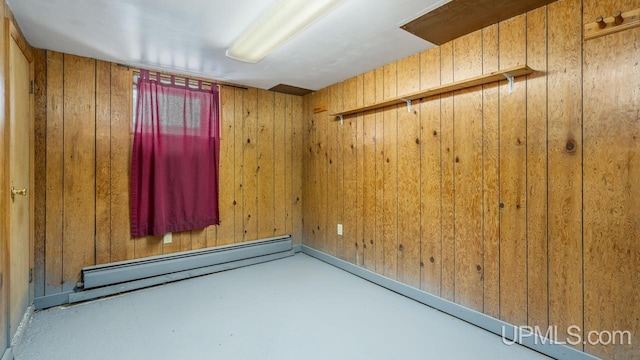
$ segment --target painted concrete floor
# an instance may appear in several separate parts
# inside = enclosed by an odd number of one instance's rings
[[[73,306],[55,308],[36,313],[15,351],[15,360],[50,359],[159,359],[261,359],[497,359],[549,359],[542,355],[517,345],[509,346],[503,344],[500,337],[468,324],[303,254],[293,257],[179,282]]]

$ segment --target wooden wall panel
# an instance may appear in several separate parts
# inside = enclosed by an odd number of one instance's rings
[[[46,231],[46,141],[46,103],[47,99],[46,94],[46,52],[43,50],[34,50],[34,85],[35,89],[34,102],[34,155],[35,159],[34,168],[34,172],[35,176],[33,193],[34,199],[34,264],[36,272],[34,273],[35,287],[34,297],[39,297],[44,296]],[[1,265],[0,272],[3,272]],[[0,259],[3,259],[1,253]],[[4,235],[0,234],[0,238]],[[0,168],[3,168],[1,163]]]
[[[376,177],[375,168],[376,164],[375,159],[375,147],[376,115],[375,111],[366,112],[362,118],[363,126],[363,176],[362,174],[363,194],[363,243],[362,241],[364,268],[375,271],[376,267],[376,251],[375,234],[376,226],[375,222],[376,218]],[[365,77],[365,87],[371,89],[375,88],[366,80],[375,80],[370,77]]]
[[[356,149],[357,141],[357,118],[354,116],[348,116],[344,121],[343,149],[344,155],[344,191],[345,195],[344,206],[344,226],[343,230],[344,244],[344,259],[352,263],[357,263],[356,255],[357,253],[357,233],[356,229],[358,224],[356,207],[353,205],[357,203],[357,173],[356,169],[357,157]],[[343,106],[346,108],[351,108],[356,106],[356,100],[355,96],[357,83],[356,79],[352,78],[344,82],[344,97]]]
[[[131,96],[132,84],[130,71],[125,68],[111,63],[111,215],[111,241],[110,262],[129,260],[134,258],[134,244],[130,236],[130,217],[129,194],[131,145],[132,111]]]
[[[454,301],[455,285],[455,239],[454,198],[454,135],[453,116],[454,104],[453,93],[441,94],[441,106],[440,110],[442,127],[441,134],[441,155],[442,191],[441,195],[442,211],[442,240],[441,259],[442,263],[441,286],[441,296],[449,301]],[[453,43],[449,42],[441,46],[441,84],[453,83]]]
[[[526,79],[522,77],[517,79],[511,92],[505,81],[501,82],[499,110],[500,122],[499,128],[500,154],[500,277],[500,319],[519,325],[526,324],[527,316],[527,275],[526,211],[527,207],[526,186],[527,182],[526,169],[527,130],[526,105]],[[513,44],[513,47],[500,47],[500,67],[524,63],[526,56],[526,15],[522,15],[499,24],[499,42]]]
[[[291,114],[291,133],[286,135],[290,140],[292,144],[291,154],[292,152],[292,187],[291,202],[293,203],[291,215],[292,228],[292,232],[294,244],[302,244],[303,223],[302,219],[303,213],[302,209],[303,199],[302,195],[303,187],[302,183],[303,173],[303,154],[305,149],[303,141],[303,127],[304,123],[303,110],[303,101],[301,97],[297,96],[290,96],[292,109]]]
[[[244,232],[245,228],[244,217],[244,193],[243,178],[245,169],[244,164],[244,144],[247,142],[244,134],[244,96],[246,92],[242,89],[234,88],[234,118],[235,122],[234,129],[234,202],[234,238],[236,243],[244,241]]]
[[[455,245],[455,298],[458,303],[479,311],[483,309],[483,281],[482,270],[483,266],[482,215],[483,198],[482,193],[482,114],[483,116],[481,87],[479,86],[455,92],[454,97],[453,122],[454,186]],[[482,31],[477,31],[453,41],[454,79],[456,81],[482,74]]]
[[[421,283],[420,288],[435,295],[440,295],[441,279],[442,218],[441,209],[441,187],[442,183],[441,164],[441,133],[440,110],[440,96],[425,99],[420,103],[421,127],[421,211]],[[420,84],[422,89],[440,85],[440,48],[435,48],[422,53],[420,59],[421,79]]]
[[[333,256],[337,256],[337,250],[340,239],[337,233],[337,225],[339,221],[338,215],[340,210],[338,204],[338,173],[340,166],[340,162],[338,158],[340,143],[338,139],[340,130],[340,122],[323,114],[328,127],[327,150],[327,210],[327,228],[326,232],[327,240],[327,247],[326,252]],[[337,83],[328,89],[328,112],[335,111],[342,94],[338,91],[339,87]]]
[[[375,234],[374,239],[376,271],[383,271],[384,267],[384,256],[385,252],[384,245],[384,166],[385,162],[384,145],[384,110],[378,108],[375,112],[375,161],[375,221]],[[375,76],[375,102],[384,100],[384,68],[379,68],[374,70]]]
[[[580,0],[568,0],[550,4],[548,8],[548,180],[548,225],[549,309],[549,323],[559,327],[558,337],[562,339],[567,337],[567,329],[573,325],[583,328],[583,284],[582,203],[582,85],[580,81],[581,75],[581,35],[582,31],[581,4]],[[578,348],[583,349],[581,343]]]
[[[313,93],[305,98],[304,108],[305,124],[305,144],[303,164],[303,173],[307,174],[303,194],[303,220],[304,224],[303,229],[303,244],[310,246],[315,246],[316,217],[316,202],[315,195],[317,186],[315,157],[316,145],[315,135],[316,131],[315,127],[316,123],[312,115],[312,110],[315,105],[316,94]]]
[[[398,280],[415,287],[420,287],[420,262],[421,258],[420,243],[420,207],[421,199],[420,195],[421,147],[420,116],[420,104],[418,101],[409,112],[406,106],[399,106],[397,112],[398,116],[397,133],[398,215]],[[397,68],[398,82],[398,93],[403,94],[419,90],[420,82],[420,55],[416,54],[398,62]]]
[[[235,127],[236,121],[235,117],[236,113],[235,89],[227,87],[220,87],[220,111],[221,115],[220,132],[220,151],[219,184],[219,199],[218,203],[219,209],[220,224],[218,227],[216,245],[222,245],[233,244],[235,241],[235,195],[234,191],[235,185]]]
[[[63,111],[63,54],[54,52],[47,52],[47,121],[46,144],[47,149],[46,156],[46,222],[45,226],[46,232],[45,257],[45,295],[55,294],[62,291],[62,257],[63,225],[63,178],[64,174],[63,145],[64,116]]]
[[[548,276],[547,263],[547,164],[547,79],[545,75],[547,71],[546,43],[547,21],[547,8],[541,8],[527,13],[527,64],[537,72],[527,77],[527,103],[526,108],[527,130],[527,259],[528,325],[543,328],[548,328],[548,297],[547,280]]]
[[[287,133],[293,134],[295,131],[292,117],[293,115],[293,96],[283,96],[282,120],[284,124],[283,129],[283,154],[284,188],[283,203],[284,213],[284,232],[292,235],[293,239],[293,207],[295,204],[294,198],[293,183],[294,170],[293,172],[294,160],[292,150],[294,146],[294,141],[286,136]]]
[[[96,157],[95,161],[96,165],[95,179],[96,183],[96,219],[95,240],[96,264],[102,264],[110,262],[111,234],[111,164],[110,160],[111,154],[111,64],[103,61],[96,61],[96,68]]]
[[[500,181],[500,171],[499,154],[500,150],[499,133],[499,83],[483,85],[483,159],[483,233],[484,241],[483,246],[484,260],[483,274],[484,284],[484,313],[498,319],[500,308],[500,229],[499,225]],[[499,51],[498,24],[482,29],[483,47],[483,73],[488,73],[499,70]]]
[[[257,214],[258,235],[257,239],[273,237],[275,228],[274,159],[274,117],[275,101],[274,92],[258,90],[257,143],[258,149],[257,182],[258,203]]]
[[[363,222],[363,244],[362,242],[364,267],[375,272],[376,266],[376,244],[375,240],[376,222],[376,152],[376,111],[365,112],[362,118],[363,124]],[[373,104],[376,100],[376,84],[375,71],[371,71],[364,74],[363,79],[364,104]]]
[[[257,122],[258,106],[258,91],[255,89],[249,89],[244,93],[243,100],[243,176],[242,180],[243,194],[243,241],[249,241],[258,239],[258,179],[258,152],[257,148],[258,138],[258,126]]]
[[[317,245],[323,252],[328,248],[327,239],[327,233],[328,193],[329,189],[328,184],[328,157],[329,145],[328,130],[329,126],[326,112],[322,112],[313,115],[316,121],[316,169],[317,189],[315,193],[317,210],[316,219],[317,224],[315,238]],[[317,104],[327,105],[329,98],[328,89],[323,89],[317,93]]]
[[[364,114],[358,114],[356,117],[356,127],[355,131],[356,137],[356,161],[355,165],[356,169],[356,264],[360,266],[364,266],[364,229],[365,225],[364,208],[364,146]],[[357,106],[364,106],[364,92],[363,94],[364,79],[364,75],[358,75],[356,79],[355,97]]]
[[[285,228],[286,218],[286,201],[287,197],[286,192],[286,169],[291,163],[290,159],[286,161],[286,151],[285,149],[286,143],[291,143],[286,140],[286,117],[285,113],[286,109],[286,94],[274,93],[274,103],[273,144],[273,174],[272,179],[274,186],[274,213],[273,236],[291,234],[291,231],[287,232]]]
[[[383,210],[384,238],[383,242],[384,252],[384,264],[383,275],[393,279],[397,279],[398,238],[397,239],[398,221],[398,184],[397,162],[398,158],[397,147],[397,131],[398,111],[396,106],[392,107],[386,108],[383,114],[384,118],[384,163],[383,167],[384,171],[383,185],[384,199]]]

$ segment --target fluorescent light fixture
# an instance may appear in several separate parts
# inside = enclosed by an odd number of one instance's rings
[[[227,57],[250,63],[257,63],[281,45],[292,38],[302,30],[317,20],[336,6],[342,0],[281,0],[266,13],[243,34],[226,52]]]

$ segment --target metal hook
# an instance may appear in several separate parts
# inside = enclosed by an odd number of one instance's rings
[[[337,115],[337,116],[340,120],[340,124],[343,125],[344,117],[341,113],[340,115]]]

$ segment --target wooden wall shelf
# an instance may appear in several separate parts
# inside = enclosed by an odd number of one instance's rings
[[[411,101],[467,88],[490,83],[502,80],[508,80],[511,82],[516,77],[530,74],[534,71],[526,65],[522,65],[463,80],[451,83],[392,98],[386,100],[375,104],[353,108],[330,115],[340,118],[345,116],[382,108],[394,105],[406,103],[410,107]]]

